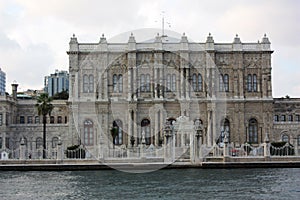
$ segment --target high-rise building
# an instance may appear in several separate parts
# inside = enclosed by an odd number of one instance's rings
[[[4,95],[5,94],[6,86],[6,76],[5,71],[4,73],[0,67],[0,95]]]
[[[44,91],[46,92],[51,96],[55,95],[57,93],[64,91],[68,91],[69,89],[69,75],[68,71],[63,71],[55,70],[55,73],[50,75],[51,76],[45,76],[44,83]]]

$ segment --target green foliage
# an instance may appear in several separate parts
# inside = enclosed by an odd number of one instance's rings
[[[65,91],[64,89],[62,92],[56,93],[53,97],[54,100],[68,100],[69,96],[69,94],[67,90]]]
[[[49,114],[50,115],[54,107],[53,106],[51,103],[52,102],[52,98],[47,95],[49,94],[45,93],[42,93],[41,95],[37,97],[37,104],[35,105],[38,111],[38,114],[44,116],[44,117]]]

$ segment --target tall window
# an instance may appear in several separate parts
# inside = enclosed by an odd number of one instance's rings
[[[293,121],[293,115],[288,115],[288,121],[291,122]]]
[[[300,134],[299,136],[298,134],[297,139],[298,146],[300,146]]]
[[[250,119],[249,122],[249,142],[252,143],[258,143],[258,127],[257,120],[255,119]]]
[[[93,145],[93,137],[94,139],[93,135],[94,137],[93,128],[93,122],[90,120],[86,120],[84,123],[84,144],[87,145]]]
[[[229,143],[230,139],[229,141],[230,137],[230,123],[228,119],[224,119],[221,123],[221,130],[220,135],[218,139],[218,142],[216,143],[221,143],[221,145],[224,141],[225,134],[227,135],[228,141]]]
[[[43,138],[40,137],[36,138],[36,149],[40,149],[41,148],[43,144],[42,139]]]
[[[248,74],[247,83],[247,90],[248,92],[252,92],[252,75],[250,74]]]
[[[150,145],[151,144],[151,140],[150,125],[150,120],[146,119],[144,119],[141,121],[142,133],[142,134],[145,133],[145,140],[147,145]]]
[[[0,115],[0,126],[2,126],[3,121],[2,112]]]
[[[33,123],[32,116],[28,116],[27,119],[27,123],[29,124]]]
[[[115,143],[116,145],[120,145],[123,144],[123,125],[121,120],[115,120],[113,123],[113,127],[117,129],[117,135],[115,139]]]
[[[172,74],[172,87],[171,89],[174,93],[176,90],[176,75],[174,74]]]
[[[199,72],[198,76],[197,74],[193,74],[192,77],[192,83],[193,91],[196,92],[202,91],[202,76]],[[220,89],[221,87],[223,88],[223,81],[221,81],[222,85],[222,86],[220,85]]]
[[[83,92],[86,93],[92,93],[94,90],[94,77],[91,73],[90,75],[85,74],[83,77]]]
[[[281,121],[286,121],[286,116],[285,115],[281,115]]]

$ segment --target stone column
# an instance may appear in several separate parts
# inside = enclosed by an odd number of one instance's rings
[[[154,75],[153,80],[154,98],[157,99],[158,98],[157,87],[158,86],[157,81],[158,80],[157,73],[157,69],[155,65],[154,68]]]
[[[225,133],[224,140],[223,155],[223,161],[226,162],[228,161],[229,155],[229,150],[228,141],[229,143],[227,133]]]
[[[189,81],[190,75],[190,69],[188,68],[186,68],[186,73],[185,82],[186,84],[185,85],[186,99],[189,99],[190,97],[189,91],[190,89],[190,85]]]
[[[106,100],[108,99],[108,71],[104,71],[103,84],[103,99]]]
[[[132,82],[131,77],[131,72],[132,68],[129,68],[128,71],[128,79],[127,77],[128,81],[127,80],[128,88],[128,92],[127,90],[128,94],[128,101],[132,100],[131,99],[131,96],[133,92],[132,93],[131,82]]]
[[[180,98],[183,99],[184,99],[185,95],[184,84],[184,68],[179,69],[181,70],[180,73]]]
[[[155,124],[153,125],[155,125],[154,129],[155,139],[155,146],[158,146],[159,142],[159,136],[158,131],[159,133],[158,126],[158,122],[159,124],[158,120],[159,116],[158,118],[159,113],[157,112],[157,108],[155,111],[156,111],[154,114],[154,118]]]
[[[297,142],[298,138],[296,136],[294,139],[294,148],[295,156],[299,156],[299,152],[298,148],[299,148],[298,144],[298,140]],[[299,137],[299,136],[298,135],[298,137]]]

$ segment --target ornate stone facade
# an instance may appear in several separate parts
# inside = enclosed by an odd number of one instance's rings
[[[82,144],[96,157],[103,157],[109,148],[113,148],[113,144],[119,147],[136,146],[141,145],[143,134],[147,145],[161,146],[165,141],[163,129],[166,120],[172,122],[180,116],[184,116],[192,123],[199,123],[203,134],[200,143],[210,146],[216,143],[222,146],[225,134],[231,143],[236,146],[247,142],[256,145],[261,144],[268,133],[271,141],[286,140],[285,135],[290,139],[300,138],[299,127],[300,99],[273,99],[272,95],[271,72],[271,56],[272,52],[268,38],[264,36],[261,42],[253,43],[242,43],[237,35],[232,43],[215,43],[210,34],[205,43],[189,42],[185,34],[179,39],[166,40],[164,37],[156,36],[153,41],[138,43],[131,34],[127,43],[108,43],[103,35],[98,43],[79,43],[74,35],[71,39],[69,52],[69,93],[69,101],[54,101],[53,122],[49,123],[47,129],[48,147],[60,137],[63,142],[63,148],[76,144]],[[13,96],[0,96],[0,133],[2,149],[16,150],[23,136],[26,140],[26,148],[28,152],[33,152],[41,147],[39,142],[42,135],[42,125],[38,118],[34,100],[25,100],[17,99],[16,94],[17,85],[13,85]],[[117,129],[114,142],[112,140],[113,131]],[[184,134],[177,140],[183,142]],[[285,121],[280,120],[282,115],[286,116]],[[288,121],[291,114],[292,122]]]
[[[79,43],[74,35],[70,42],[70,48],[68,52],[70,67],[70,110],[76,110],[75,120],[71,120],[75,113],[70,111],[70,132],[78,131],[80,136],[91,150],[96,151],[99,145],[99,138],[111,138],[110,131],[113,126],[119,130],[115,143],[119,145],[129,145],[131,136],[135,137],[135,145],[141,144],[141,133],[145,132],[147,144],[160,145],[163,138],[163,126],[166,119],[173,120],[180,116],[187,116],[192,122],[199,118],[204,128],[203,143],[210,146],[216,143],[222,143],[225,131],[229,134],[229,140],[236,145],[249,142],[255,145],[263,142],[266,134],[272,134],[273,126],[273,105],[271,75],[271,52],[269,39],[265,35],[260,43],[242,43],[237,35],[232,43],[215,43],[210,34],[205,43],[189,42],[185,35],[176,41],[171,41],[157,35],[153,41],[138,44],[132,34],[127,43],[107,43],[105,36],[101,37],[99,43]],[[92,130],[84,124],[88,121],[92,122]],[[93,142],[89,140],[93,137]]]

